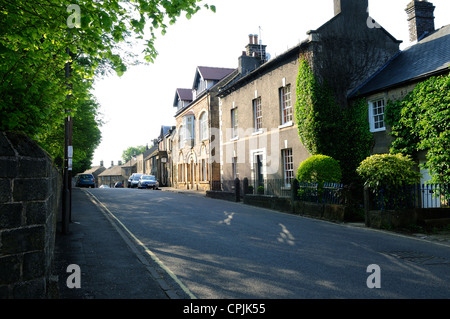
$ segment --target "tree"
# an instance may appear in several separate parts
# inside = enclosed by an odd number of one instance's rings
[[[83,172],[91,167],[94,152],[101,141],[101,133],[100,128],[102,123],[98,116],[98,105],[93,97],[80,103],[77,107],[77,111],[74,115],[73,120],[73,175]],[[38,139],[38,142],[53,158],[64,159],[64,149],[61,144],[64,139],[64,123],[61,123],[45,134],[41,134]]]
[[[129,161],[134,156],[142,154],[146,149],[146,146],[137,146],[135,147],[130,147],[123,151],[122,156],[122,158],[125,163]]]
[[[52,134],[57,135],[53,131],[59,127],[67,115],[77,114],[77,108],[90,98],[88,93],[92,87],[92,80],[94,76],[114,71],[119,75],[124,73],[128,65],[138,62],[137,57],[124,49],[123,45],[141,40],[144,45],[145,62],[152,62],[158,54],[154,45],[156,29],[164,34],[169,24],[175,23],[178,17],[184,12],[188,18],[202,8],[198,4],[202,0],[180,0],[176,1],[158,0],[114,0],[104,1],[82,0],[44,0],[39,2],[23,0],[2,0],[0,7],[0,131],[22,131],[34,139],[41,140]],[[65,63],[70,63],[71,73],[68,79],[65,75]],[[215,12],[214,6],[203,5]],[[145,32],[146,27],[149,32],[148,37]]]

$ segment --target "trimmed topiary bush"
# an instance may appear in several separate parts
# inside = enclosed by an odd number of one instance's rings
[[[380,186],[394,187],[400,186],[404,184],[409,184],[418,183],[420,180],[421,174],[415,170],[415,163],[409,155],[395,154],[396,155],[388,154],[377,154],[369,157],[364,160],[357,169],[357,173],[364,179],[366,185],[374,191],[377,190]]]
[[[314,155],[309,158],[301,163],[298,169],[297,174],[297,180],[300,182],[318,183],[324,185],[322,184],[326,182],[337,183],[341,181],[342,175],[341,169],[338,161],[329,156],[323,155]]]
[[[264,186],[258,186],[257,190],[257,194],[263,195],[264,193]]]

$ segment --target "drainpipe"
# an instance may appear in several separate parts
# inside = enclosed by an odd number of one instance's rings
[[[211,96],[212,95],[208,94],[207,102],[208,106],[208,134],[210,135],[209,140],[209,145],[208,145],[210,157],[211,159],[211,142],[212,144],[211,135],[211,131],[212,133],[211,126],[211,111],[210,100]],[[213,187],[212,174],[212,164],[210,160],[208,158],[208,164],[210,176],[209,181],[210,185],[210,189],[211,191]]]

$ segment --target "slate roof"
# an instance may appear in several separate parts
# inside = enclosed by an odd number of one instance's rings
[[[447,25],[434,32],[403,51],[401,51],[389,61],[376,73],[358,88],[351,93],[349,97],[363,96],[385,90],[391,87],[405,84],[412,81],[415,81],[441,73],[450,68],[450,25]]]
[[[144,161],[147,160],[156,154],[159,148],[158,145],[154,145],[149,149],[147,150],[143,153],[143,157]]]
[[[208,93],[211,89],[218,86],[221,80],[222,80],[238,70],[235,68],[207,67],[202,66],[198,66],[196,70],[193,89],[195,85],[200,76],[205,80],[209,80],[217,82],[213,86],[208,89],[204,90],[199,94],[197,95],[196,100]],[[177,116],[183,112],[190,107],[192,103],[187,105],[186,105],[181,109],[176,112],[175,116]]]
[[[161,126],[160,136],[159,137],[161,138],[165,136],[169,131],[173,129],[173,126]]]
[[[84,172],[82,173],[85,174],[95,174],[103,172],[103,171],[107,169],[106,168],[102,166],[96,166],[92,167]]]
[[[173,106],[177,106],[178,102],[178,99],[185,101],[192,102],[193,98],[192,89],[178,88],[176,90],[176,94],[175,94]]]
[[[280,55],[266,62],[252,71],[244,74],[238,72],[219,88],[219,96],[223,97],[227,95],[233,91],[245,85],[251,81],[255,78],[272,70],[286,63],[286,61],[290,61],[294,56],[296,60],[300,51],[309,44],[309,40],[305,40],[297,45],[289,49]]]
[[[204,80],[209,80],[218,81],[222,79],[228,75],[236,69],[232,68],[224,68],[212,67],[198,66],[197,69],[200,74]]]
[[[108,169],[107,169],[100,174],[98,175],[101,176],[120,176],[122,175],[122,171],[121,170],[122,166],[116,165],[117,166],[113,166]]]
[[[216,81],[216,82],[221,80],[237,69],[226,68],[216,67],[212,67],[198,66],[195,74],[193,86],[193,89],[196,89],[196,85],[199,81],[199,77],[203,77],[203,80]]]

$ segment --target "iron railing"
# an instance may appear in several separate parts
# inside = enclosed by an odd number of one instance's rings
[[[373,193],[372,207],[373,209],[382,211],[387,210],[410,209],[415,208],[442,208],[450,206],[450,184],[429,184],[418,184],[404,185],[396,187],[382,187]]]
[[[343,201],[343,185],[338,183],[325,183],[321,184],[317,183],[298,183],[298,190],[292,190],[293,180],[286,181],[285,179],[263,179],[258,182],[253,180],[248,180],[249,192],[251,194],[255,194],[270,195],[283,198],[292,198],[293,194],[296,200],[319,203],[334,204],[341,204]],[[235,191],[235,180],[223,180],[221,184],[221,189],[225,191]],[[244,189],[243,180],[240,180],[240,189],[241,195],[244,195]]]
[[[299,185],[298,195],[297,199],[302,201],[319,203],[328,204],[342,204],[343,200],[343,184],[337,183],[323,183],[323,185],[318,183],[308,183],[300,182]]]

